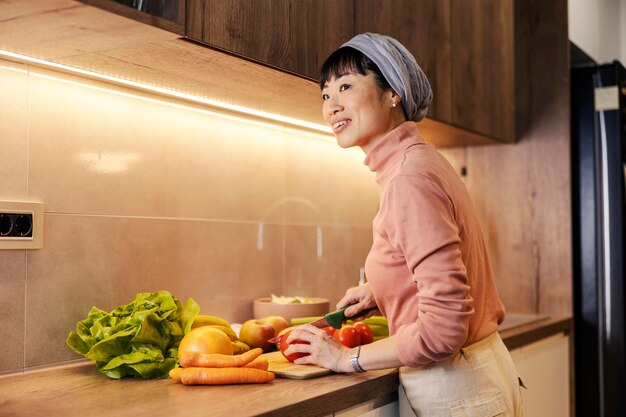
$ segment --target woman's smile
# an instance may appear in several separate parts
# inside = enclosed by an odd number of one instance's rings
[[[364,75],[349,73],[331,79],[325,84],[322,90],[323,108],[323,115],[326,122],[331,128],[340,146],[344,148],[359,146],[365,151],[389,131],[405,120],[395,120],[392,116],[392,90],[384,90],[379,87],[371,74]]]
[[[334,134],[337,134],[346,129],[351,121],[352,120],[344,118],[334,122],[332,125],[332,129]]]

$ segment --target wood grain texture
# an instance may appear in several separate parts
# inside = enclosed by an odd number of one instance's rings
[[[148,85],[154,85],[199,97],[207,98],[266,112],[286,116],[324,126],[321,110],[321,100],[318,87],[314,82],[274,70],[268,67],[192,43],[181,39],[152,44],[117,49],[95,54],[87,54],[60,60],[66,64],[95,71],[125,79],[135,80]]]
[[[468,187],[477,207],[500,293],[509,311],[533,313],[571,313],[572,244],[571,239],[571,195],[569,93],[567,45],[566,1],[544,2],[538,1],[524,2],[524,8],[516,13],[527,17],[532,28],[519,28],[521,34],[518,38],[533,44],[522,49],[527,50],[526,56],[517,60],[521,65],[520,72],[527,74],[526,101],[520,102],[520,111],[525,114],[523,134],[518,144],[468,148]],[[527,14],[532,10],[539,14]]]
[[[187,93],[201,97],[216,99],[242,106],[323,125],[321,113],[321,98],[316,83],[208,48],[180,39],[177,35],[76,1],[67,0],[11,2],[11,7],[6,3],[0,3],[0,48],[65,64],[79,68]],[[39,27],[39,31],[33,32],[31,27]]]
[[[157,5],[155,1],[148,5],[155,14],[140,11],[128,6],[116,2],[111,0],[77,0],[83,3],[98,7],[129,18],[181,35],[185,35],[185,0],[176,0],[177,5],[171,0],[167,0],[169,3],[162,7],[167,7],[167,11],[174,15],[171,19],[157,14],[163,12],[157,9]]]
[[[288,361],[279,350],[274,352],[264,353],[261,357],[266,359],[269,363],[269,371],[274,372],[277,377],[280,377],[292,379],[308,379],[330,374],[332,371],[328,369],[312,365],[298,365]]]
[[[67,57],[149,43],[169,40],[179,38],[176,34],[104,11],[77,1],[65,0],[54,0],[49,2],[44,0],[34,0],[26,2],[0,2],[0,49],[3,49],[35,57],[52,60]]]
[[[175,34],[72,0],[24,0],[13,3],[0,3],[0,48],[100,73],[229,103],[323,125],[320,94],[316,82],[245,59],[181,39]],[[289,31],[295,31],[294,42],[306,45],[298,54],[298,58],[290,57],[283,62],[296,62],[309,68],[311,78],[317,77],[318,66],[327,55],[344,41],[352,36],[352,15],[351,2],[347,0],[340,2],[326,0],[324,7],[314,7],[318,2],[297,2],[304,7],[289,7],[290,19]],[[429,142],[441,147],[495,143],[489,137],[435,120],[432,115],[419,124],[422,131]],[[221,7],[211,13],[244,13],[241,2],[220,1]],[[204,0],[191,0],[186,15],[205,14],[211,11]],[[279,60],[282,53],[280,43],[259,41],[255,48],[266,48],[266,54],[274,54]],[[240,28],[233,26],[229,40],[238,48],[247,47]],[[189,20],[190,30],[200,37],[208,37],[210,32],[196,20]],[[426,68],[434,68],[434,60],[446,62],[445,48],[433,58],[426,59]],[[434,89],[443,97],[447,96],[445,75]],[[432,12],[440,19],[446,8],[432,6]],[[329,30],[326,25],[338,18],[340,30]],[[446,114],[443,104],[434,104],[437,114]],[[309,14],[317,16],[307,23],[293,23],[307,18]],[[420,29],[424,24],[409,20]],[[282,29],[274,28],[271,33],[283,33]],[[423,36],[439,37],[429,32]],[[416,36],[413,41],[417,43],[421,38]],[[32,27],[41,28],[34,33]]]
[[[483,135],[449,124],[441,122],[429,116],[418,123],[418,127],[427,143],[431,143],[439,147],[455,147],[483,145],[496,143],[496,141]]]
[[[259,0],[252,2],[244,0],[191,0],[189,6],[187,36],[193,39],[221,49],[301,75],[317,81],[320,65],[329,53],[353,35],[352,0]]]
[[[19,416],[74,417],[85,416],[98,417],[102,416],[135,417],[139,415],[165,415],[175,417],[225,416],[235,413],[239,416],[323,416],[395,392],[398,385],[397,370],[374,371],[361,374],[338,374],[306,380],[274,379],[271,383],[248,385],[198,386],[185,386],[170,379],[158,380],[141,380],[135,379],[113,380],[99,374],[91,363],[77,365],[0,378],[0,402],[3,416]]]
[[[571,311],[571,233],[569,150],[567,114],[555,114],[552,123],[561,120],[562,132],[537,130],[516,145],[495,148],[491,146],[468,149],[468,187],[475,203],[480,217],[494,272],[503,301],[509,311],[544,313],[566,313]]]
[[[393,37],[407,47],[427,76],[434,94],[433,101],[429,109],[429,117],[442,122],[452,122],[451,46],[451,31],[450,10],[451,0],[423,0],[418,2],[410,0],[359,0],[354,3],[355,11],[355,33],[372,32],[379,33]]]
[[[518,74],[514,58],[515,43],[513,28],[515,23],[512,0],[485,0],[477,1],[451,0],[452,79],[452,123],[477,132],[508,141],[515,141],[515,103],[517,91],[514,90],[514,80]]]

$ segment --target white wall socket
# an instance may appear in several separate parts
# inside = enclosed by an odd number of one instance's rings
[[[0,250],[13,249],[39,249],[43,248],[43,231],[44,207],[43,203],[35,202],[0,201]]]

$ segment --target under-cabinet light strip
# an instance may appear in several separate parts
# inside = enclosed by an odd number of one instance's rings
[[[21,54],[0,49],[0,57],[6,57],[61,70],[125,86],[131,87],[193,102],[248,115],[313,130],[322,133],[330,135],[331,131],[329,127],[322,125],[301,120],[245,107],[216,100],[195,96],[190,94],[173,91],[163,88],[91,71]]]
[[[142,94],[125,92],[115,89],[97,86],[92,83],[90,84],[59,77],[36,72],[31,72],[32,76],[51,80],[93,90],[121,96],[143,101],[167,106],[230,120],[238,122],[243,122],[250,126],[257,126],[265,128],[277,128],[282,130],[287,129],[293,132],[297,132],[298,136],[305,137],[310,137],[321,140],[336,143],[333,137],[316,131],[304,130],[297,126],[278,124],[271,120],[256,118],[252,118],[245,114],[230,112],[226,112],[218,108],[207,108],[207,106],[197,106],[187,102],[181,104],[174,100],[152,98],[150,94]],[[0,65],[0,69],[8,68]]]

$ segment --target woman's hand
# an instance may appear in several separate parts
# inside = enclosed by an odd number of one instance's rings
[[[337,303],[336,307],[338,309],[351,304],[355,304],[345,310],[344,315],[349,318],[364,310],[372,308],[373,310],[364,316],[357,319],[357,321],[375,314],[381,314],[374,308],[377,306],[371,289],[368,282],[364,284],[357,287],[349,288],[343,298]]]
[[[352,372],[352,368],[349,361],[349,355],[350,349],[344,346],[324,331],[311,325],[303,325],[295,328],[290,334],[287,340],[288,347],[284,353],[288,355],[299,352],[309,354],[293,361],[296,364],[311,364],[320,366],[341,373]],[[292,343],[296,340],[302,340],[310,344],[296,343]]]

